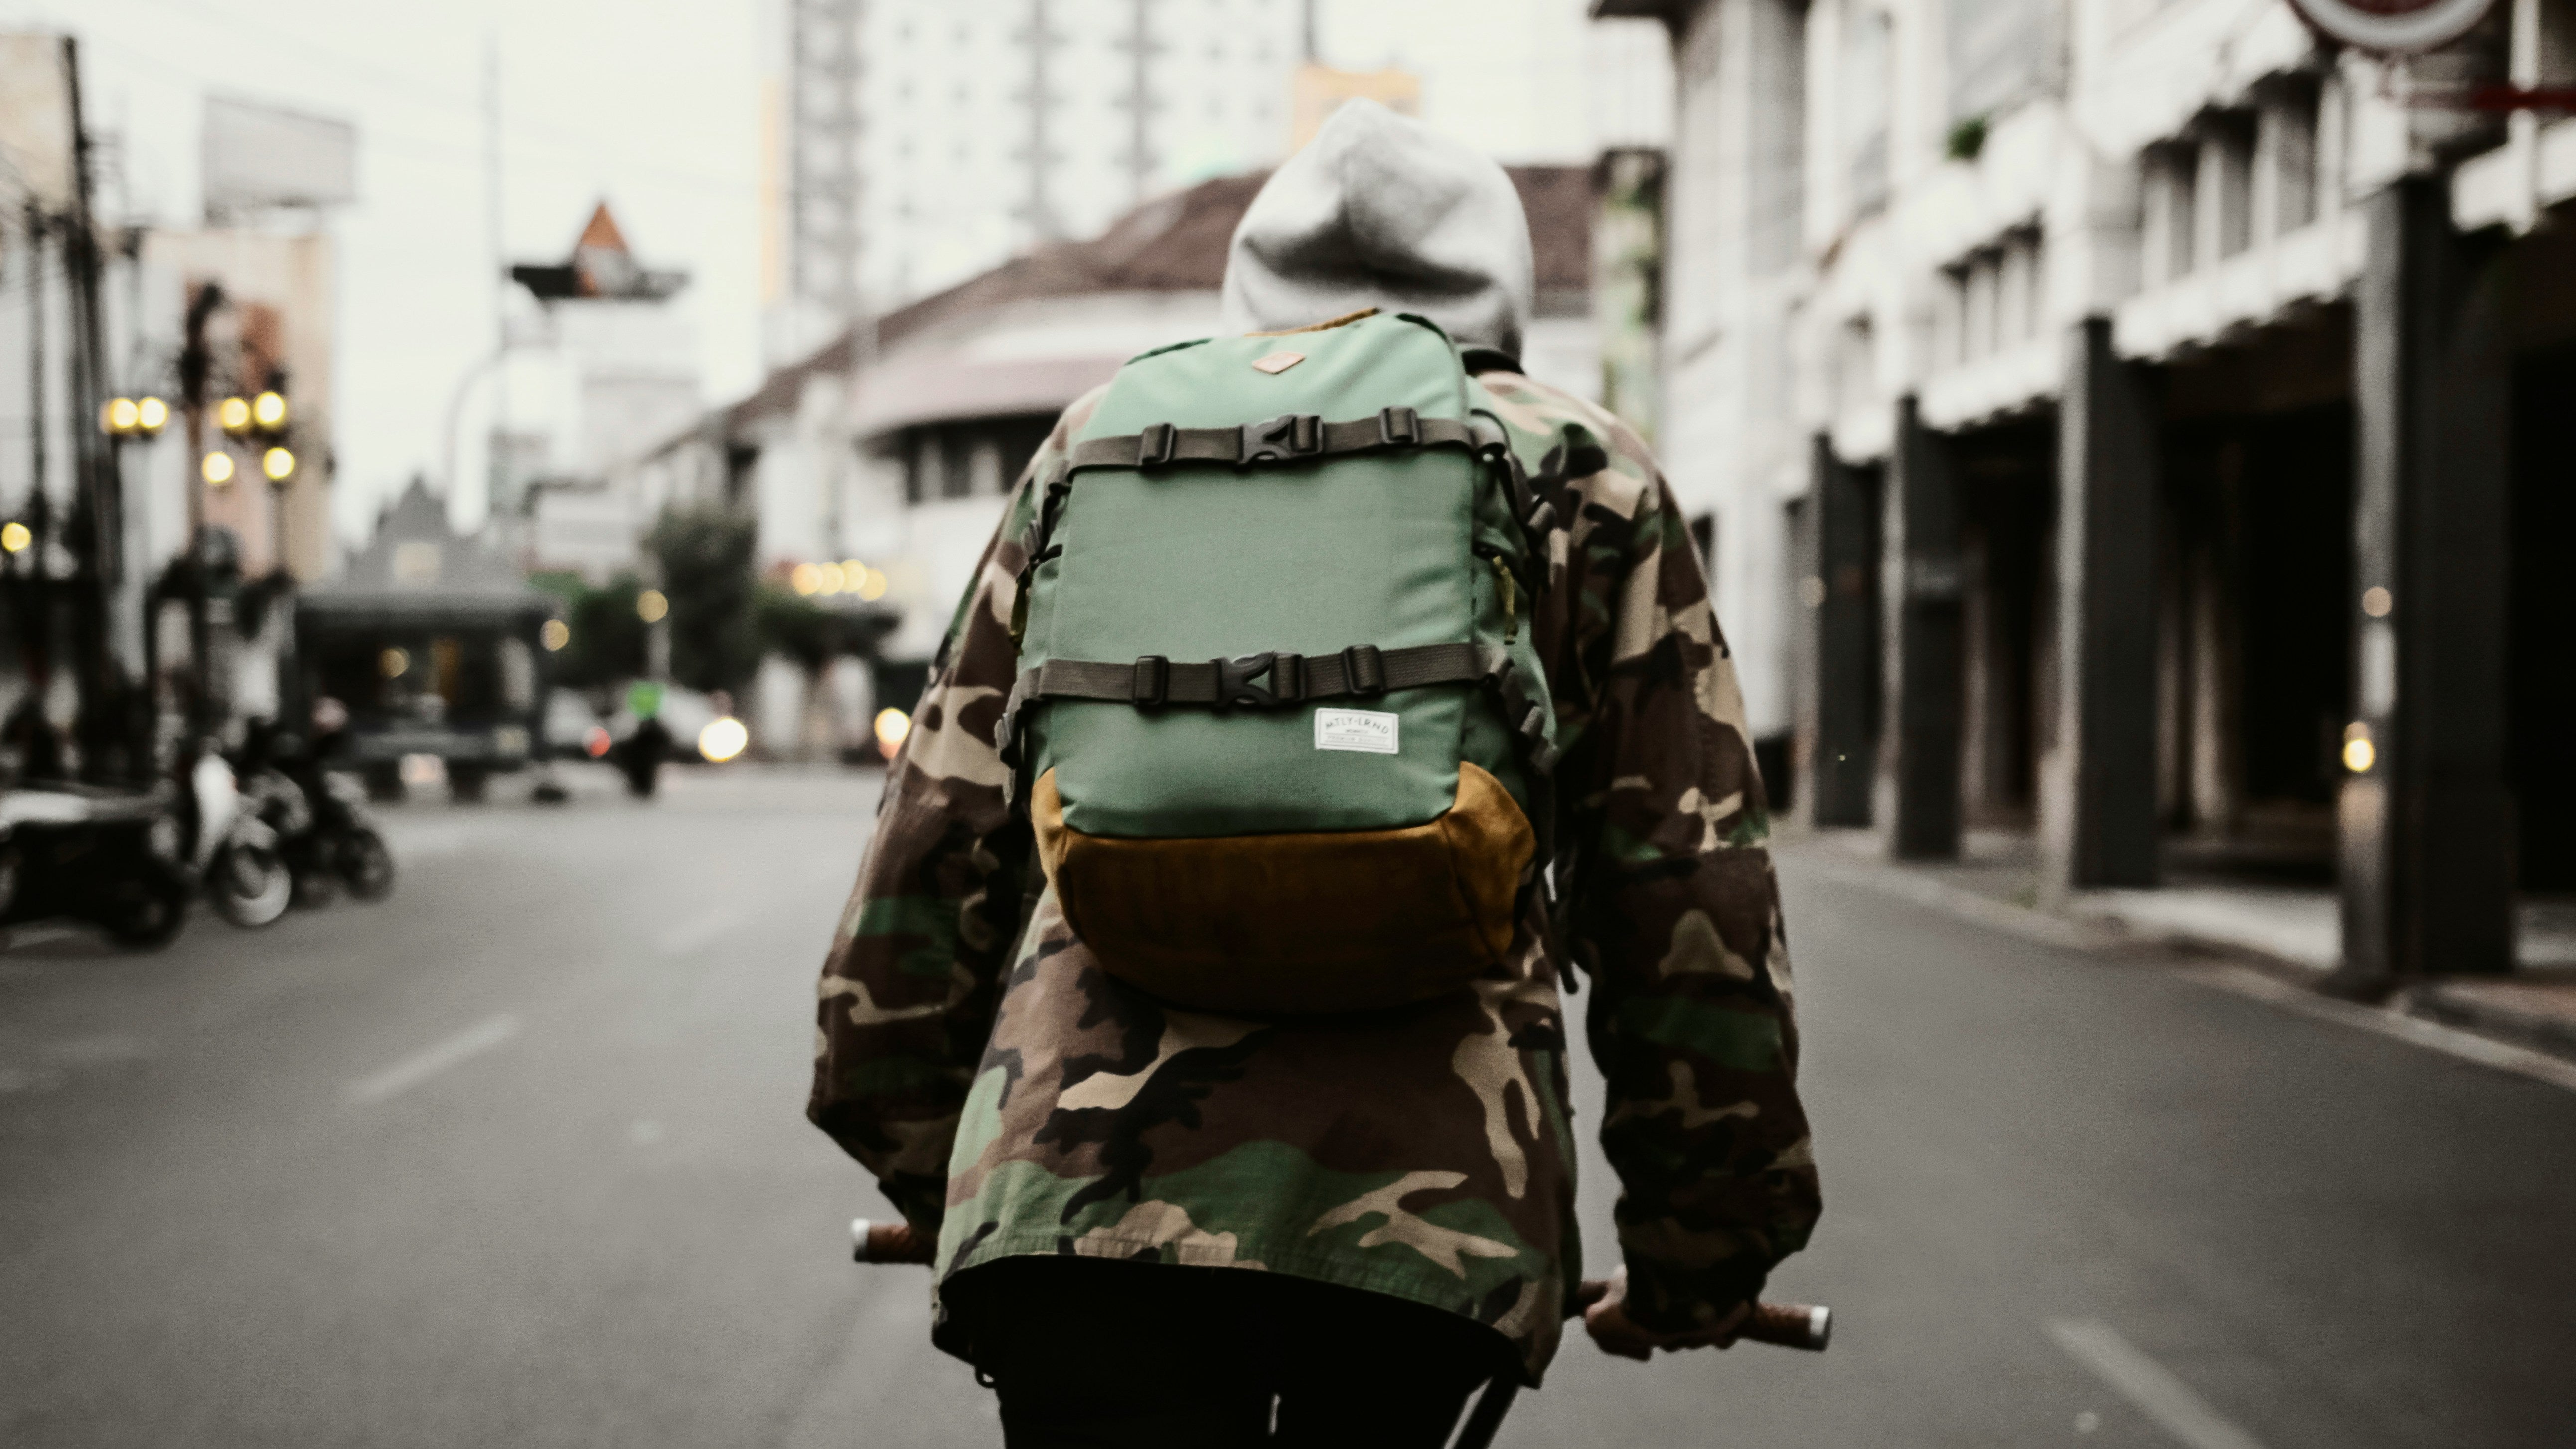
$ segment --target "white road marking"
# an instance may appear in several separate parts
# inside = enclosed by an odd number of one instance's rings
[[[2576,1063],[2388,1009],[2343,1001],[2247,967],[2219,966],[2188,971],[2190,978],[2249,997],[2267,1001],[2313,1017],[2363,1029],[2490,1068],[2508,1072],[2576,1091]]]
[[[683,955],[692,953],[714,943],[737,923],[738,913],[734,908],[726,907],[708,912],[666,933],[659,947],[667,955]]]
[[[376,1074],[351,1082],[345,1092],[350,1105],[363,1106],[379,1103],[428,1080],[468,1060],[506,1044],[520,1033],[523,1023],[514,1013],[492,1018],[429,1047]]]
[[[2225,1417],[2175,1375],[2133,1345],[2106,1324],[2093,1320],[2050,1320],[2044,1327],[2054,1342],[2190,1449],[2264,1449],[2259,1440]]]

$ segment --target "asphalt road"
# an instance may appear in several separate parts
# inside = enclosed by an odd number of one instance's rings
[[[685,775],[652,807],[592,794],[567,809],[403,807],[392,821],[404,877],[392,902],[297,913],[263,934],[203,918],[166,954],[120,957],[83,935],[21,934],[0,956],[0,1442],[12,1446],[961,1446],[999,1443],[988,1395],[926,1342],[925,1276],[847,1264],[842,1224],[874,1203],[855,1170],[802,1121],[814,971],[871,821],[871,777],[739,773]],[[2291,1449],[2576,1445],[2576,1093],[2214,989],[2170,957],[2085,955],[1993,933],[1831,876],[1792,854],[1786,867],[1827,1218],[1811,1250],[1780,1273],[1774,1294],[1833,1303],[1839,1342],[1822,1359],[1751,1347],[1633,1366],[1573,1343],[1504,1430],[1505,1445],[1952,1446],[2057,1445]],[[1607,1244],[1610,1187],[1596,1160],[1585,1185],[1586,1237]],[[1599,1120],[1586,1066],[1581,1116]]]

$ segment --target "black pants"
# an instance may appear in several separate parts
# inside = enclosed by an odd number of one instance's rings
[[[1259,1271],[1064,1257],[1025,1257],[984,1265],[952,1279],[944,1295],[970,1336],[977,1365],[997,1388],[1008,1449],[1223,1449],[1254,1445],[1334,1446],[1338,1449],[1439,1449],[1456,1423],[1469,1394],[1509,1363],[1509,1346],[1497,1332],[1466,1319],[1392,1296]]]

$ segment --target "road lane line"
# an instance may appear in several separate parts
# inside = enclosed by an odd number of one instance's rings
[[[502,1046],[519,1034],[523,1024],[515,1013],[495,1017],[437,1043],[376,1074],[351,1082],[346,1090],[347,1100],[354,1106],[374,1105],[420,1084],[468,1060]]]
[[[2496,1070],[2504,1071],[2576,1091],[2576,1063],[2386,1008],[2367,1006],[2322,995],[2311,989],[2242,966],[2216,966],[2185,972],[2191,979],[2327,1021],[2352,1026]]]
[[[2259,1440],[2221,1414],[2181,1380],[2107,1325],[2095,1320],[2049,1320],[2045,1331],[2058,1345],[2190,1449],[2264,1449]]]

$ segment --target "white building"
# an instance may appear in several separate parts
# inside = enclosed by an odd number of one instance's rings
[[[2576,859],[2555,830],[2524,827],[2576,808],[2576,773],[2542,744],[2574,703],[2542,649],[2576,625],[2564,591],[2541,588],[2543,549],[2576,543],[2565,432],[2536,423],[2576,403],[2576,252],[2547,223],[2576,193],[2576,124],[2459,105],[2475,84],[2564,85],[2576,74],[2576,2],[2502,0],[2469,38],[2409,63],[2328,46],[2280,0],[1599,0],[1595,14],[1664,19],[1678,60],[1664,338],[1667,465],[1687,507],[1715,515],[1718,598],[1773,773],[1815,823],[1873,826],[1899,856],[1955,856],[1966,824],[2035,830],[2043,890],[2153,883],[2165,869],[2264,868],[2342,881],[2344,962],[2356,980],[2511,963],[2511,889],[2576,884]]]
[[[1305,0],[1011,0],[970,6],[931,0],[794,0],[778,7],[785,78],[778,168],[789,320],[772,338],[781,356],[816,345],[862,309],[882,312],[945,288],[1046,242],[1094,236],[1140,202],[1181,186],[1273,165],[1287,146],[1290,78],[1304,57]],[[842,291],[841,268],[855,268],[855,293]]]

